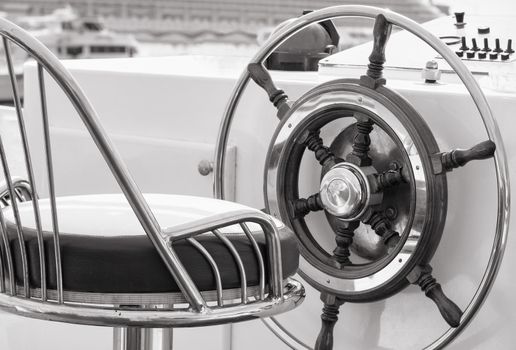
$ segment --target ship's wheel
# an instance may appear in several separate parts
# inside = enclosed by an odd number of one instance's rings
[[[229,103],[220,129],[215,168],[215,187],[217,196],[222,198],[224,193],[224,160],[227,141],[236,107],[250,78],[263,88],[276,108],[280,122],[271,140],[266,162],[264,185],[265,206],[267,211],[290,226],[298,238],[302,256],[299,273],[311,286],[320,291],[323,304],[322,327],[314,347],[318,350],[333,348],[333,332],[340,306],[345,302],[362,303],[388,298],[412,284],[417,285],[433,301],[450,329],[426,348],[431,349],[441,348],[451,342],[472,319],[486,297],[495,278],[500,264],[508,228],[509,194],[506,158],[498,128],[483,94],[471,73],[444,43],[411,20],[387,10],[361,6],[339,6],[310,13],[288,24],[272,37],[252,60],[241,77]],[[489,138],[467,150],[441,151],[427,123],[407,101],[388,87],[383,75],[385,49],[393,25],[409,31],[434,48],[449,64],[463,81],[478,109]],[[464,312],[447,296],[434,276],[430,263],[443,235],[448,198],[446,173],[471,161],[494,157],[498,188],[498,213],[491,256],[478,290]],[[262,63],[274,49],[291,36],[311,24],[331,19],[352,16],[375,18],[373,48],[369,58],[368,68],[360,79],[339,79],[316,86],[294,102],[290,102],[285,92],[276,87]],[[300,199],[301,161],[311,152],[319,164],[320,180],[317,192]],[[331,249],[307,223],[307,218],[322,210],[334,234],[334,243]],[[329,140],[323,141],[321,130],[338,122],[338,132]]]

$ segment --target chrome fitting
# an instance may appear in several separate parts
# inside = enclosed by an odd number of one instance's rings
[[[425,83],[434,83],[441,79],[441,72],[439,69],[438,64],[435,60],[431,60],[427,62],[425,67],[422,71],[422,78],[424,79]]]

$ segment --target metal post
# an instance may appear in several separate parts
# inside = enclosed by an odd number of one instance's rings
[[[113,339],[113,350],[173,350],[173,328],[149,328],[127,327],[122,328],[114,328]]]

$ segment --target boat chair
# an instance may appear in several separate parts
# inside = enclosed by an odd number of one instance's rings
[[[0,197],[0,309],[23,316],[54,321],[116,328],[114,342],[114,349],[172,349],[172,328],[223,324],[271,316],[292,309],[304,299],[303,286],[292,278],[298,268],[298,251],[295,238],[286,226],[258,210],[234,203],[215,199],[158,194],[144,195],[140,191],[100,123],[95,111],[74,79],[54,55],[36,39],[14,24],[0,17],[0,33],[4,47],[6,67],[9,72],[23,152],[16,159],[24,158],[28,181],[12,177],[10,165],[15,157],[7,153],[0,133],[0,159],[5,182]],[[120,188],[122,194],[109,194],[56,197],[50,132],[44,78],[52,78],[69,99],[86,127]],[[48,186],[48,195],[39,197],[30,148],[11,54],[13,46],[18,46],[34,59],[38,73],[44,147],[45,181]]]

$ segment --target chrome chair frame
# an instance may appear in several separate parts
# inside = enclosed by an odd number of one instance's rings
[[[75,80],[56,57],[41,43],[19,27],[0,17],[0,36],[2,37],[27,170],[28,181],[21,181],[12,177],[2,138],[0,134],[0,157],[6,182],[4,187],[0,188],[1,206],[10,206],[16,226],[23,271],[23,286],[17,286],[15,281],[13,255],[10,247],[4,212],[0,209],[0,233],[1,237],[0,264],[0,308],[19,315],[48,320],[94,325],[118,327],[180,327],[218,324],[265,317],[292,309],[304,299],[304,288],[296,281],[290,278],[283,279],[280,240],[277,226],[269,216],[257,210],[249,209],[233,211],[174,227],[161,228],[148,204],[102,126],[94,109]],[[111,299],[103,303],[103,295],[90,299],[78,299],[63,289],[59,223],[58,221],[52,152],[45,86],[45,72],[54,80],[67,96],[83,122],[145,232],[164,262],[182,293],[166,296],[170,303],[150,302],[152,309],[147,305],[122,306]],[[43,233],[38,194],[22,108],[11,53],[11,43],[15,44],[36,60],[38,74],[49,196],[51,211],[57,282],[57,290],[49,290],[46,285],[45,251],[43,244]],[[208,231],[221,240],[235,258],[240,275],[241,285],[238,291],[230,293],[223,291],[219,273],[215,262],[195,237]],[[186,238],[209,262],[216,281],[216,291],[201,293],[174,251],[174,242]],[[18,201],[31,200],[34,214],[38,245],[41,280],[41,289],[33,289],[30,285],[26,251]],[[252,246],[255,253],[260,273],[260,285],[249,293],[242,261],[233,245],[220,230],[233,225],[239,225]],[[251,223],[259,225],[265,236],[267,256],[264,258],[248,226]],[[123,347],[147,348],[142,345],[127,344]],[[136,339],[134,331],[126,331],[133,336],[126,339]]]

